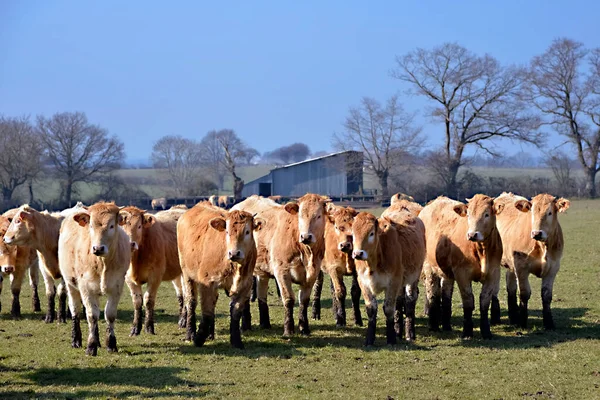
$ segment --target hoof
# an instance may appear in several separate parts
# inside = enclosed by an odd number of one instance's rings
[[[88,345],[86,349],[86,355],[91,356],[97,356],[97,346],[93,345]]]

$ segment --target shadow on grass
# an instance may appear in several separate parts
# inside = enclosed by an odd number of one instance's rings
[[[29,389],[21,391],[10,391],[0,392],[1,397],[12,400],[29,399],[76,399],[99,398],[117,399],[126,398],[174,398],[195,397],[199,398],[214,395],[210,390],[202,391],[191,388],[187,390],[176,390],[166,389],[155,392],[143,392],[132,390],[117,390],[111,388],[108,390],[85,390],[59,391],[46,391]]]

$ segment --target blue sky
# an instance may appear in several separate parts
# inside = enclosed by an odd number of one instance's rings
[[[600,47],[599,2],[581,1],[567,5],[557,1],[329,1],[212,2],[90,1],[0,1],[0,113],[7,115],[48,115],[62,111],[85,111],[92,123],[98,123],[123,140],[129,160],[148,158],[154,141],[170,133],[198,139],[211,129],[233,128],[244,140],[262,152],[297,141],[306,142],[313,151],[330,150],[332,133],[339,131],[348,109],[366,95],[383,100],[396,92],[404,93],[406,87],[387,75],[396,57],[417,47],[427,48],[452,40],[478,53],[490,53],[505,63],[526,63],[533,55],[541,53],[555,37],[566,36],[583,42],[589,47]],[[438,144],[441,128],[422,118],[430,147]],[[418,98],[403,96],[403,102],[408,110],[422,112],[424,103]],[[508,152],[518,151],[521,145],[502,144]]]

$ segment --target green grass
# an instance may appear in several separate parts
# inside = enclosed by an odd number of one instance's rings
[[[0,317],[0,398],[184,398],[195,396],[214,398],[346,398],[469,399],[585,399],[600,398],[600,252],[597,230],[600,225],[600,201],[574,201],[568,213],[560,216],[566,239],[565,256],[555,284],[553,308],[557,331],[543,331],[541,316],[540,281],[532,276],[533,297],[530,302],[530,329],[525,331],[504,325],[492,327],[496,339],[483,341],[476,327],[475,339],[466,342],[459,338],[462,311],[457,289],[454,300],[454,333],[429,334],[422,314],[423,288],[419,301],[416,342],[411,345],[402,343],[394,347],[386,347],[381,317],[375,347],[367,350],[362,346],[365,329],[354,327],[349,314],[349,328],[337,330],[328,307],[331,303],[328,289],[324,290],[324,308],[321,321],[311,321],[313,333],[310,337],[282,338],[282,308],[272,284],[269,300],[273,330],[263,332],[256,327],[258,313],[253,302],[254,330],[244,336],[246,350],[232,350],[229,345],[226,295],[221,294],[218,304],[216,339],[199,349],[183,341],[184,333],[176,327],[176,302],[171,284],[163,284],[158,298],[156,336],[144,334],[136,338],[128,338],[132,310],[129,292],[124,293],[120,304],[117,324],[118,354],[109,354],[103,345],[97,357],[85,357],[83,349],[70,348],[70,325],[43,324],[40,314],[30,313],[30,290],[26,288],[22,299],[23,319],[15,322],[6,314],[10,304],[6,281],[2,298],[4,308]],[[501,305],[503,322],[507,321],[504,282],[502,277]]]

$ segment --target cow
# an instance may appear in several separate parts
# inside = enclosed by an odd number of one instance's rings
[[[151,200],[151,206],[153,210],[157,210],[159,208],[163,209],[161,210],[166,210],[167,206],[167,199],[163,197],[159,198],[156,198]]]
[[[72,347],[77,348],[82,346],[79,310],[82,302],[85,308],[89,331],[86,351],[87,355],[96,356],[99,345],[99,333],[100,295],[107,295],[107,300],[104,313],[107,324],[106,346],[109,352],[118,351],[114,327],[117,311],[117,306],[122,293],[126,274],[130,264],[131,254],[131,244],[129,238],[121,226],[125,223],[119,208],[113,203],[100,202],[66,217],[61,227],[58,246],[60,270],[67,284],[67,290],[72,318]]]
[[[154,335],[154,311],[157,293],[162,281],[171,281],[175,289],[179,305],[179,312],[180,322],[182,321],[183,301],[183,295],[181,275],[177,245],[177,221],[187,210],[174,207],[168,210],[159,212],[153,215],[133,206],[122,208],[119,214],[124,223],[122,227],[129,237],[132,247],[131,263],[126,276],[126,282],[130,290],[134,308],[134,317],[130,336],[136,336],[140,334],[142,329],[142,306],[145,305],[146,310],[144,325],[146,332]],[[147,288],[142,298],[142,287],[146,283]]]
[[[217,202],[217,206],[220,207],[224,208],[224,209],[228,207],[230,197],[228,196],[218,196]]]
[[[5,244],[19,246],[27,246],[37,251],[42,274],[45,283],[47,300],[47,310],[45,318],[45,323],[51,323],[56,319],[55,300],[56,292],[55,281],[61,279],[61,274],[58,263],[58,240],[61,223],[65,217],[58,213],[51,214],[47,212],[40,212],[25,204],[17,209],[11,222],[4,235],[3,240]],[[58,322],[66,322],[66,291],[64,281],[58,285],[59,303]],[[70,211],[64,211],[65,216]]]
[[[218,206],[218,196],[214,195],[212,195],[208,198],[208,202],[215,206]]]
[[[332,310],[338,327],[346,326],[346,312],[345,308],[346,292],[346,287],[343,280],[344,276],[352,276],[351,296],[354,315],[354,324],[362,327],[362,318],[360,310],[360,299],[361,293],[358,283],[354,261],[352,257],[352,220],[359,212],[350,207],[344,208],[328,203],[328,215],[325,228],[325,253],[321,266],[322,270],[315,283],[313,294],[312,313],[313,319],[320,319],[321,295],[323,280],[323,272],[327,273],[331,279],[332,301]]]
[[[396,332],[400,337],[403,312],[405,317],[404,322],[405,340],[410,341],[416,340],[415,323],[415,310],[419,292],[418,286],[426,254],[426,248],[425,227],[418,215],[423,208],[419,204],[408,200],[397,200],[382,213],[381,217],[386,218],[393,222],[397,229],[402,250],[403,278],[404,289],[400,291],[396,306],[395,323]]]
[[[504,211],[497,219],[497,224],[503,244],[503,253],[502,264],[507,268],[506,275],[510,323],[526,329],[528,321],[528,301],[531,295],[529,280],[530,273],[542,279],[541,293],[543,309],[543,325],[546,330],[551,330],[555,328],[551,310],[551,304],[554,280],[560,268],[560,262],[563,254],[564,242],[562,231],[558,218],[558,214],[566,211],[570,205],[570,201],[564,198],[557,198],[549,194],[540,194],[534,197],[530,201],[523,197],[508,193],[502,193],[496,200],[504,205]],[[517,304],[517,288],[519,291],[520,305]]]
[[[395,325],[394,321],[397,298],[402,288],[404,272],[402,254],[403,250],[401,244],[398,230],[394,222],[384,217],[379,219],[367,212],[360,212],[355,217],[352,226],[352,256],[355,262],[359,285],[362,292],[368,318],[365,346],[372,346],[375,341],[377,310],[377,294],[385,291],[385,298],[383,308],[386,320],[386,334],[387,344],[392,345],[397,343]]]
[[[412,196],[402,193],[397,193],[393,195],[390,200],[390,204],[392,205],[399,201],[406,201],[416,204],[418,203],[414,203],[414,199]]]
[[[279,204],[280,204],[282,200],[282,196],[278,195],[271,195],[273,196],[269,196],[268,198]]]
[[[269,280],[274,277],[281,292],[281,296],[284,306],[284,338],[294,334],[294,325],[293,310],[295,298],[291,283],[300,284],[299,330],[302,335],[310,334],[307,312],[312,289],[319,274],[325,250],[324,236],[326,215],[326,205],[331,199],[310,193],[299,198],[297,203],[290,202],[282,206],[269,199],[256,196],[252,196],[232,208],[254,213],[266,222],[266,227],[254,233],[258,251],[255,273],[257,277],[257,294],[259,306],[260,326],[265,329],[270,328],[269,312],[267,302],[267,292]]]
[[[207,202],[198,204],[184,214],[177,223],[177,230],[179,259],[183,274],[187,320],[186,340],[192,340],[196,346],[202,346],[210,335],[214,335],[215,308],[218,296],[218,290],[221,286],[228,292],[231,299],[230,306],[230,344],[236,348],[243,348],[240,327],[240,319],[249,301],[252,284],[252,278],[256,260],[256,248],[253,232],[261,229],[264,221],[247,212],[235,210],[227,212]],[[200,293],[202,320],[196,332],[196,310],[198,291]]]
[[[472,282],[482,282],[480,298],[480,329],[482,337],[488,339],[492,337],[488,313],[492,297],[497,297],[500,279],[500,263],[502,256],[502,241],[496,225],[496,217],[504,210],[503,203],[498,203],[492,198],[478,193],[466,204],[441,196],[426,205],[418,216],[425,223],[427,252],[424,267],[425,283],[429,307],[429,329],[433,331],[439,330],[440,313],[444,330],[451,330],[451,307],[453,287],[455,279],[460,291],[464,312],[462,338],[473,338],[473,326],[472,315],[474,308],[474,299],[472,291]],[[492,308],[492,321],[499,322],[499,306],[495,305]]]
[[[2,282],[5,277],[10,277],[12,299],[11,312],[11,316],[16,319],[21,317],[20,297],[20,293],[25,273],[29,270],[29,275],[30,285],[32,289],[32,307],[34,312],[41,311],[38,291],[39,271],[37,254],[35,250],[25,246],[20,246],[8,245],[0,241],[0,294],[2,290]],[[12,217],[6,217],[14,213],[16,209],[9,211],[0,217],[0,235],[4,235],[10,224]]]

